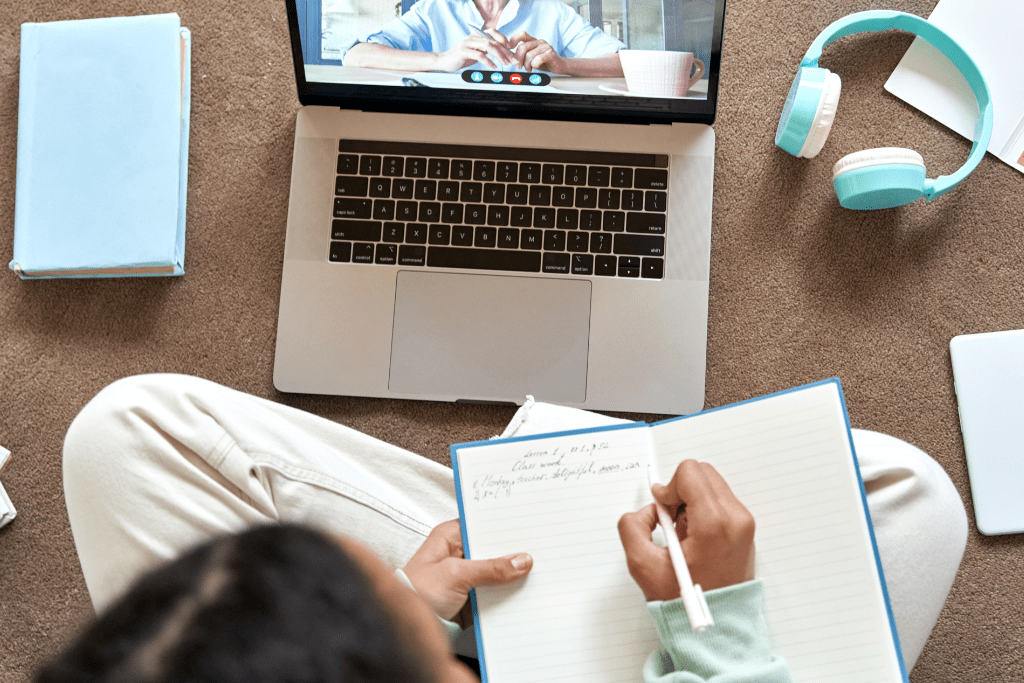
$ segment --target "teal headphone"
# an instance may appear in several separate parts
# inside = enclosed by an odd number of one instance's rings
[[[794,156],[809,158],[816,156],[824,144],[832,127],[841,88],[840,76],[817,66],[823,49],[838,38],[857,33],[899,29],[922,37],[948,57],[965,77],[977,100],[979,111],[971,153],[964,165],[952,174],[934,179],[926,179],[923,159],[916,151],[902,148],[876,148],[853,153],[838,160],[833,171],[833,184],[841,206],[850,209],[882,209],[908,204],[922,197],[929,201],[953,189],[978,165],[987,150],[993,127],[993,113],[989,93],[983,76],[973,61],[953,39],[921,17],[896,11],[866,11],[850,15],[831,24],[816,38],[803,58],[786,100],[776,133],[775,144]]]

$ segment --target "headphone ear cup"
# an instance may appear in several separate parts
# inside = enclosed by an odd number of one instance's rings
[[[833,172],[833,183],[841,207],[858,210],[883,209],[911,203],[923,196],[926,178],[923,159],[919,153],[910,149],[889,147],[864,150],[848,155],[836,162]]]
[[[819,106],[803,147],[797,156],[807,158],[813,158],[820,152],[827,139],[833,125],[841,91],[841,78],[836,74],[829,72],[823,85]]]

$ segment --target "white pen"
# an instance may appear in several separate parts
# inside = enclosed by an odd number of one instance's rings
[[[680,589],[681,597],[694,633],[702,633],[714,623],[700,585],[693,584],[674,524],[668,513],[667,509],[655,499],[655,505],[660,525],[666,539],[667,547]],[[658,482],[652,466],[648,464],[648,480],[651,488]]]

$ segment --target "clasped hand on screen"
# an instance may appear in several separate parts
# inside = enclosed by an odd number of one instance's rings
[[[652,494],[676,519],[676,528],[693,582],[708,590],[744,582],[753,578],[754,538],[755,523],[752,515],[736,497],[722,477],[710,464],[687,460],[680,464],[667,485],[655,485]],[[487,560],[464,560],[459,520],[451,520],[436,526],[403,570],[419,595],[439,617],[467,627],[471,622],[467,593],[474,587],[504,585],[522,578],[532,569],[533,559],[525,552]],[[676,599],[681,595],[667,549],[654,543],[653,532],[658,523],[655,506],[652,504],[621,517],[618,528],[629,571],[648,601]],[[676,513],[685,507],[685,514]]]
[[[437,71],[455,72],[478,62],[492,69],[500,70],[500,66],[491,57],[495,57],[503,66],[514,65],[515,69],[527,71],[541,70],[556,74],[568,73],[568,64],[545,40],[534,38],[525,31],[519,31],[507,37],[495,29],[489,28],[482,31],[488,35],[470,34],[450,49],[437,55]]]

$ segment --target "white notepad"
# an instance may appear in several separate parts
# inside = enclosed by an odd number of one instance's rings
[[[483,679],[502,683],[551,681],[636,682],[647,656],[661,646],[641,592],[629,575],[616,527],[619,517],[652,501],[647,485],[646,464],[653,463],[662,481],[668,481],[681,461],[689,457],[712,464],[756,518],[756,576],[765,582],[765,610],[772,649],[788,661],[795,681],[845,683],[895,682],[907,680],[858,470],[839,381],[832,380],[654,425],[639,424],[451,446],[466,557],[483,558],[528,551],[535,561],[528,577],[508,587],[477,588],[472,598]]]

